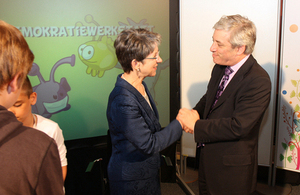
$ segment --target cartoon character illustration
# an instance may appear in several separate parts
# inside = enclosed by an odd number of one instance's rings
[[[296,132],[300,132],[300,120],[298,119],[294,119],[294,121],[293,121],[297,127],[295,129]]]
[[[290,113],[287,108],[284,104],[282,107],[282,111],[283,121],[286,125],[286,129],[288,133],[289,137],[289,139],[284,138],[284,141],[280,143],[284,151],[284,152],[279,155],[279,160],[283,162],[284,163],[283,167],[288,167],[287,163],[291,164],[292,163],[296,166],[295,169],[298,170],[300,169],[300,141],[298,125],[299,124],[299,120],[297,117],[297,112],[300,110],[295,110],[291,109]]]
[[[119,25],[121,26],[125,26],[129,27],[128,26],[136,28],[144,28],[150,31],[153,31],[154,26],[150,25],[147,22],[146,24],[147,20],[148,19],[143,19],[139,22],[138,23],[134,22],[131,18],[128,17],[127,20],[129,25],[126,24],[122,22],[118,22]]]
[[[284,138],[284,139],[281,143],[281,144],[283,151],[284,152],[279,155],[279,160],[283,162],[283,166],[286,167],[291,166],[295,166],[295,170],[300,170],[300,115],[300,107],[298,103],[296,103],[300,101],[299,86],[300,88],[300,80],[291,80],[292,85],[294,86],[294,91],[293,89],[290,93],[290,98],[295,100],[296,104],[294,107],[289,109],[290,105],[289,106],[283,105],[282,108],[282,115],[283,123],[286,124],[286,128],[287,134],[290,138]],[[283,90],[282,94],[287,96],[287,91]]]
[[[67,92],[71,90],[71,88],[67,81],[65,77],[61,78],[59,83],[54,80],[54,74],[57,68],[61,65],[65,64],[69,64],[73,67],[75,64],[75,55],[71,55],[73,56],[66,57],[56,62],[51,71],[50,76],[50,80],[46,82],[40,72],[39,66],[34,62],[32,68],[28,75],[33,76],[38,76],[40,82],[41,83],[33,87],[33,91],[35,91],[38,96],[36,104],[32,107],[32,111],[37,114],[41,115],[47,118],[49,118],[54,114],[64,111],[69,110],[71,106],[68,104],[69,98]]]
[[[138,26],[142,28],[145,27],[149,26],[148,25],[148,23],[146,23],[147,19],[143,19],[138,23],[134,22],[133,20],[128,17],[127,20],[129,24],[129,26],[133,26],[134,27]],[[128,26],[128,25],[122,22],[119,22],[117,23],[121,26]]]
[[[92,41],[89,41],[79,46],[78,51],[80,60],[86,65],[88,66],[86,72],[87,74],[91,74],[91,76],[95,77],[96,75],[100,78],[104,76],[105,71],[109,70],[113,68],[114,68],[117,63],[117,59],[115,55],[115,51],[112,38],[111,38],[107,36],[99,36],[98,40],[95,40],[95,36],[94,36]],[[94,20],[92,15],[86,15],[84,20],[88,23],[92,23],[98,26],[101,26]],[[84,25],[80,22],[76,22],[76,26],[80,26]]]
[[[86,65],[88,66],[86,72],[87,74],[91,74],[94,78],[97,74],[100,79],[104,75],[105,71],[109,70],[113,68],[122,69],[121,65],[119,64],[115,55],[115,50],[113,46],[113,38],[106,36],[100,36],[97,41],[94,35],[92,41],[87,42],[79,46],[78,52],[80,60]],[[156,76],[147,78],[145,80],[150,91],[155,100],[155,86],[159,78],[161,71],[169,67],[169,58],[162,63],[158,65]],[[153,31],[154,26],[147,24],[147,19],[143,19],[138,22],[133,21],[129,16],[127,19],[128,24],[119,21],[118,24],[127,28],[145,28],[151,31]],[[91,24],[98,26],[100,26],[94,19],[92,15],[85,15],[85,22]],[[77,22],[75,26],[83,26],[82,22]]]
[[[97,74],[100,79],[104,74],[104,72],[113,68],[114,68],[117,63],[117,59],[115,55],[115,51],[113,45],[113,41],[110,37],[104,36],[100,37],[99,37],[98,41],[90,41],[85,43],[81,45],[80,46],[78,50],[80,60],[86,65],[88,66],[86,72],[87,74],[91,74],[94,78]]]

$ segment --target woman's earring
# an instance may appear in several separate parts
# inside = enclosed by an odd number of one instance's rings
[[[138,67],[137,71],[140,72],[140,69]]]

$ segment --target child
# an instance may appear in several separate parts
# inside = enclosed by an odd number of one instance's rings
[[[0,155],[0,194],[53,194],[60,195],[64,194],[63,189],[63,180],[57,147],[55,141],[47,135],[32,128],[23,126],[12,113],[7,110],[15,103],[20,94],[22,85],[26,76],[31,68],[34,59],[33,55],[20,31],[11,25],[5,22],[0,20]]]
[[[60,157],[62,169],[63,176],[63,180],[65,180],[67,172],[66,148],[64,144],[64,138],[61,130],[57,123],[53,121],[36,114],[32,114],[31,110],[31,106],[35,104],[37,100],[37,94],[33,90],[30,82],[27,76],[21,88],[21,92],[17,100],[13,106],[7,110],[12,111],[19,121],[23,123],[24,126],[31,127],[39,130],[45,133],[56,141]]]

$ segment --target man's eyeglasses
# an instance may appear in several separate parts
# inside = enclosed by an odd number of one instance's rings
[[[157,54],[155,57],[144,58],[147,59],[155,59],[157,61],[159,57],[159,52],[160,54],[159,50]]]

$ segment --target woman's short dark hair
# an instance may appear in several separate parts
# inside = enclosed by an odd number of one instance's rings
[[[139,29],[128,29],[124,30],[119,34],[114,43],[114,46],[116,50],[116,56],[124,71],[124,72],[128,73],[133,70],[132,69],[131,64],[132,60],[142,61],[143,60],[151,53],[154,51],[155,47],[159,45],[161,42],[161,35],[157,33],[151,32],[145,29]]]

